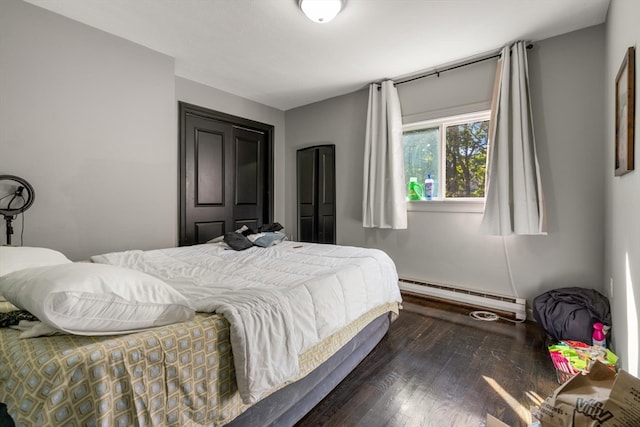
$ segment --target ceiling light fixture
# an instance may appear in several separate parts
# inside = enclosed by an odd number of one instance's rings
[[[325,23],[330,21],[341,11],[343,4],[343,0],[299,0],[299,6],[308,18],[317,23]]]

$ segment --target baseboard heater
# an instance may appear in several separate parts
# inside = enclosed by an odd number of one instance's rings
[[[510,314],[517,320],[526,320],[526,300],[523,298],[493,294],[460,288],[447,285],[429,283],[412,279],[400,278],[399,283],[400,289],[404,291],[436,298],[473,307],[484,310],[493,310],[497,312]]]

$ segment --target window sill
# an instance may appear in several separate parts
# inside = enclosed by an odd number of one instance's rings
[[[484,199],[480,200],[441,200],[419,201],[407,201],[407,211],[412,212],[443,212],[466,213],[484,213]]]

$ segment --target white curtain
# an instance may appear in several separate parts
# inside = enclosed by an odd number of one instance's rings
[[[402,140],[402,119],[399,99],[397,91],[392,81],[384,81],[381,85],[371,84],[369,91],[369,100],[365,141],[363,203],[363,227],[370,228],[384,228],[407,229],[406,194],[404,176],[404,158]]]
[[[530,100],[526,42],[517,42],[510,49],[509,45],[503,49],[498,64],[493,96],[490,129],[490,142],[488,160],[484,215],[480,226],[481,232],[494,235],[503,235],[518,234],[525,235],[546,234],[546,221],[544,200],[536,151]]]

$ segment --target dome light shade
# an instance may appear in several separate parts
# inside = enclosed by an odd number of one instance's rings
[[[325,23],[331,21],[339,13],[342,8],[343,2],[342,0],[299,0],[299,6],[308,18],[317,23]]]

